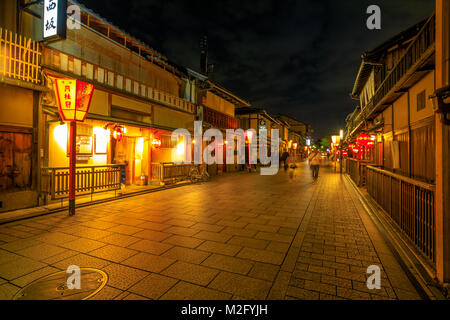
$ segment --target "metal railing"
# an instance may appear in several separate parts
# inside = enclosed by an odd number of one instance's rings
[[[435,186],[395,174],[388,171],[369,166],[367,168],[367,190],[370,196],[382,207],[401,229],[406,237],[411,240],[420,251],[433,263],[436,261],[436,246],[435,241],[436,231],[435,208]]]
[[[124,165],[118,164],[114,164],[110,165],[90,166],[76,167],[75,186],[76,194],[82,195],[87,194],[92,194],[101,192],[117,190],[121,188],[121,170]],[[42,192],[50,195],[52,200],[65,198],[69,196],[69,170],[68,166],[63,168],[42,168],[42,184],[41,188]]]
[[[40,62],[41,54],[40,48],[38,43],[26,38],[1,28],[0,29],[0,75],[3,75],[9,78],[21,80],[37,84],[41,82]]]

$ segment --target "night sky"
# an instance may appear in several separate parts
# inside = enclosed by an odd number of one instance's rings
[[[344,128],[346,115],[359,103],[349,98],[359,66],[361,54],[374,48],[382,42],[432,14],[434,10],[434,0],[300,0],[226,1],[214,0],[204,1],[188,0],[182,1],[160,0],[78,0],[114,24],[162,53],[176,63],[199,71],[199,41],[202,35],[208,35],[209,47],[209,63],[216,65],[212,79],[251,103],[255,107],[261,107],[273,113],[285,113],[312,125],[315,139],[331,134],[338,134],[340,128]],[[366,8],[374,3],[382,8],[382,30],[368,30],[366,26]]]

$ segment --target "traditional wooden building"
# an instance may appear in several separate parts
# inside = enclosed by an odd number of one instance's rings
[[[439,244],[449,238],[448,229],[444,230],[437,222],[442,221],[443,211],[439,211],[437,199],[450,196],[439,193],[436,183],[442,173],[438,169],[442,170],[442,141],[438,140],[436,104],[431,98],[439,87],[436,60],[436,49],[443,39],[435,39],[438,32],[435,14],[401,33],[372,50],[363,54],[361,63],[351,95],[359,104],[347,118],[345,138],[345,145],[350,147],[348,151],[349,157],[346,162],[347,171],[358,186],[366,186],[369,194],[376,201],[399,231],[406,244],[417,256],[423,267],[432,278],[439,276],[439,280],[448,281],[449,260],[448,255]],[[437,11],[442,16],[446,16],[448,24],[448,12]],[[446,277],[442,276],[443,269],[447,270]],[[442,257],[443,253],[447,254],[444,263]]]

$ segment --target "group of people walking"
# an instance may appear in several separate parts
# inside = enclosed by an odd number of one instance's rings
[[[309,155],[307,159],[309,163],[312,173],[313,179],[317,179],[318,178],[319,170],[322,160],[321,156],[317,149],[313,149],[315,150]],[[291,157],[289,153],[286,151],[281,155],[280,160],[280,166],[282,162],[284,166],[285,171],[289,168],[289,165]],[[293,165],[295,169],[295,160]]]

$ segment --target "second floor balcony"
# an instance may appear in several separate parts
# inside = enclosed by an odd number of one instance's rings
[[[40,68],[41,52],[39,43],[32,41],[32,40],[7,30],[0,28],[0,78],[5,78],[1,80],[17,80],[37,85],[41,84],[41,66]]]

